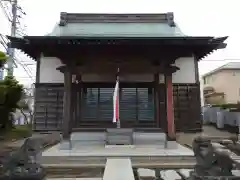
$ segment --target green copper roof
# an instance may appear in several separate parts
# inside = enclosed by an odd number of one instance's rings
[[[151,14],[96,14],[92,13],[88,14],[80,13],[67,13],[63,12],[60,16],[60,23],[56,25],[52,32],[47,36],[68,36],[105,37],[174,37],[185,36],[181,31],[174,21],[174,17],[173,13]]]
[[[70,23],[63,26],[56,25],[52,33],[48,34],[48,36],[93,36],[97,37],[99,36],[110,37],[114,36],[123,37],[169,37],[184,36],[184,35],[181,31],[178,26],[172,27],[165,23]]]

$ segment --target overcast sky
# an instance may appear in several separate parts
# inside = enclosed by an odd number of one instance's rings
[[[44,35],[50,32],[55,24],[59,21],[60,12],[91,13],[155,13],[174,12],[175,19],[184,34],[195,36],[230,36],[227,41],[228,45],[226,49],[215,52],[199,63],[199,70],[201,75],[227,62],[232,59],[235,61],[240,58],[240,52],[239,48],[240,36],[239,34],[240,30],[239,19],[240,15],[239,6],[238,6],[240,2],[236,0],[67,0],[18,0],[21,7],[27,14],[24,18],[24,22],[27,26],[26,30],[28,35]],[[8,23],[2,11],[0,9],[0,33],[5,34],[9,34],[10,30],[10,23]],[[15,74],[22,83],[31,83],[32,81],[27,75],[23,68],[20,67],[15,70]],[[32,64],[27,67],[32,71],[33,76],[35,74],[35,68]],[[23,60],[30,61],[23,55],[19,54],[19,57]]]

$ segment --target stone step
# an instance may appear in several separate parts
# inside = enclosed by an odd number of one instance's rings
[[[103,144],[112,145],[133,145],[131,144],[140,145],[164,145],[166,141],[166,137],[165,133],[159,132],[134,132],[133,129],[127,128],[110,128],[105,131],[107,132],[75,132],[71,134],[71,139],[72,145],[77,144],[78,146],[93,145],[105,145]]]
[[[178,174],[182,176],[182,178],[187,178],[191,175],[189,174],[194,170],[192,169],[181,169],[176,172],[180,173]]]
[[[132,142],[132,138],[130,137],[118,136],[120,137],[111,137],[109,136],[106,142],[107,145],[130,145],[134,144]]]
[[[166,137],[165,133],[158,132],[156,133],[152,133],[134,132],[133,135],[133,141],[135,145],[164,145],[166,142]]]
[[[164,180],[178,180],[182,179],[180,175],[176,172],[178,171],[172,170],[161,170],[161,171],[157,169],[155,170],[140,168],[137,171],[137,172],[139,180],[153,180],[162,178]],[[189,177],[188,175],[187,177]]]
[[[44,160],[46,161],[41,164],[50,171],[54,171],[64,169],[70,169],[75,171],[75,170],[79,168],[94,167],[98,167],[100,168],[105,166],[106,162],[106,158],[101,158],[91,159],[93,158],[87,159],[81,159],[77,158],[76,160],[70,159],[65,159],[57,157],[53,158],[54,157],[48,157],[52,159],[50,160]],[[174,168],[181,169],[193,169],[196,163],[194,158],[194,160],[188,160],[180,159],[174,160],[168,159],[170,160],[164,159],[159,159],[155,157],[151,158],[149,157],[145,157],[147,158],[139,158],[141,159],[135,158],[131,158],[132,162],[132,166],[136,168],[155,168],[174,169]],[[111,157],[114,158],[120,158],[118,157]]]
[[[103,177],[103,180],[135,180],[134,175],[130,158],[118,159],[112,158],[108,158],[106,164]]]
[[[50,167],[45,168],[45,169],[47,173],[47,177],[50,178],[64,178],[62,177],[69,178],[78,178],[89,177],[102,178],[104,170],[104,167]]]
[[[125,128],[109,128],[108,130],[107,128],[106,135],[106,144],[109,145],[132,145],[133,143],[133,129]]]
[[[105,141],[106,139],[106,133],[104,132],[74,132],[72,133],[71,134],[71,141]]]
[[[72,140],[74,141],[71,141],[72,148],[78,149],[81,148],[88,146],[103,146],[107,143],[104,141],[98,141],[94,140],[96,141],[91,140],[87,141],[86,140],[82,141],[76,140]]]
[[[102,180],[102,178],[97,178],[91,177],[93,178],[46,178],[46,180]]]

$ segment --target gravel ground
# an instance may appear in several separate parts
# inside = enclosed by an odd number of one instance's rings
[[[224,137],[222,136],[226,137],[225,136],[227,137],[235,135],[235,134],[227,132],[228,131],[219,130],[216,128],[212,126],[204,126],[203,128],[203,132],[199,133],[178,133],[177,136],[177,140],[180,144],[190,146],[192,146],[192,142],[194,138],[200,135],[213,136],[219,136]]]

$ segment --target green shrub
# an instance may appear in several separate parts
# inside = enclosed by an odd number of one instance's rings
[[[13,117],[12,113],[15,112],[16,108],[18,108],[18,103],[21,99],[23,92],[23,87],[14,77],[10,76],[7,76],[4,78],[5,79],[0,81],[0,117],[1,115],[0,122],[0,126],[1,130],[6,130],[13,127]]]
[[[32,134],[31,127],[30,127],[27,125],[17,125],[19,126],[15,126],[17,127],[11,130],[11,136],[17,138],[28,137]]]
[[[2,68],[6,62],[8,58],[8,57],[4,52],[0,51],[0,68]]]
[[[222,104],[217,107],[220,107],[222,109],[227,109],[233,112],[233,111],[236,112],[240,111],[240,104],[239,103],[233,104],[235,103],[230,103],[226,104]]]
[[[221,105],[217,104],[213,104],[212,107],[221,107]]]
[[[228,110],[231,112],[240,112],[240,109],[238,108],[232,108]]]

